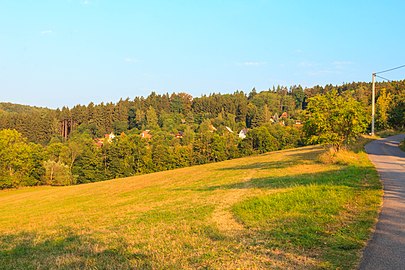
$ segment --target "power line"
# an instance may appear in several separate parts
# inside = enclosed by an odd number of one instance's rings
[[[388,79],[380,76],[378,75],[374,75],[379,78],[380,78],[389,82],[390,82],[392,81]]]
[[[378,74],[387,72],[401,68],[405,67],[405,65],[402,65],[400,66],[386,70],[374,73],[374,74]]]

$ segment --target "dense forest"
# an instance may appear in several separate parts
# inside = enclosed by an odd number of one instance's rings
[[[47,184],[54,185],[66,185],[91,182],[225,160],[258,153],[300,146],[310,143],[317,143],[307,136],[302,127],[308,120],[307,108],[313,97],[334,91],[341,95],[349,96],[364,108],[364,118],[370,123],[371,84],[361,82],[334,86],[330,85],[305,88],[298,86],[287,87],[279,86],[260,92],[253,88],[248,94],[238,90],[232,94],[212,94],[194,98],[187,93],[157,94],[153,92],[146,98],[141,97],[122,99],[116,103],[77,105],[72,108],[65,107],[55,110],[0,102],[0,188]],[[376,126],[378,130],[390,128],[405,129],[405,81],[377,83]]]

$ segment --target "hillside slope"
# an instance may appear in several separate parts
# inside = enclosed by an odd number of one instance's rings
[[[2,111],[10,113],[29,113],[41,111],[49,110],[51,109],[45,108],[32,106],[26,105],[17,104],[6,102],[0,102],[0,111]]]
[[[319,147],[306,147],[217,163],[83,185],[63,187],[39,187],[0,191],[0,265],[5,269],[129,269],[136,267],[144,269],[237,268],[248,269],[273,268],[352,268],[358,263],[360,251],[368,237],[380,203],[381,189],[377,175],[364,153],[354,154],[348,165],[331,165],[319,163],[317,156],[324,151]]]

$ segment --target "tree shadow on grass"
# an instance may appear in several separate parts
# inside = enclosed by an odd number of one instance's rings
[[[312,147],[305,150],[298,149],[290,150],[283,150],[282,153],[284,157],[281,161],[279,160],[271,160],[273,152],[265,154],[261,157],[268,155],[269,157],[269,161],[262,162],[258,162],[236,166],[220,168],[219,171],[245,170],[249,170],[254,169],[259,170],[282,169],[298,165],[296,164],[314,163],[317,156],[321,153],[325,151],[325,150],[319,147]]]
[[[49,237],[43,239],[35,233],[27,232],[23,232],[18,234],[9,234],[0,236],[0,268],[5,270],[26,269],[134,269],[134,263],[140,268],[145,269],[152,269],[151,263],[147,255],[142,253],[130,253],[126,251],[125,243],[120,240],[120,244],[118,248],[101,248],[99,244],[93,239],[86,236],[82,236],[69,232],[63,236]]]
[[[337,167],[336,169],[317,173],[309,173],[286,176],[271,176],[259,178],[253,178],[248,181],[244,181],[236,183],[221,185],[217,185],[198,189],[201,191],[226,190],[227,189],[249,189],[254,188],[269,189],[286,188],[299,186],[316,185],[337,185],[357,188],[364,187],[374,189],[379,189],[381,187],[378,181],[370,182],[369,179],[371,174],[375,173],[371,167],[364,167],[348,166],[341,168]]]
[[[229,171],[248,170],[254,170],[252,169],[259,170],[263,170],[288,168],[289,167],[295,165],[294,160],[285,160],[283,161],[275,161],[263,162],[259,162],[248,164],[230,167],[220,168],[216,170],[221,171]]]

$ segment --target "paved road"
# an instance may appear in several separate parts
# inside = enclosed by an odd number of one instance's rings
[[[361,264],[359,269],[405,269],[405,153],[401,151],[398,147],[399,142],[405,138],[405,134],[401,134],[383,139],[374,141],[366,145],[366,151],[379,172],[384,188],[383,205],[375,231],[371,240],[368,244],[364,252]]]

